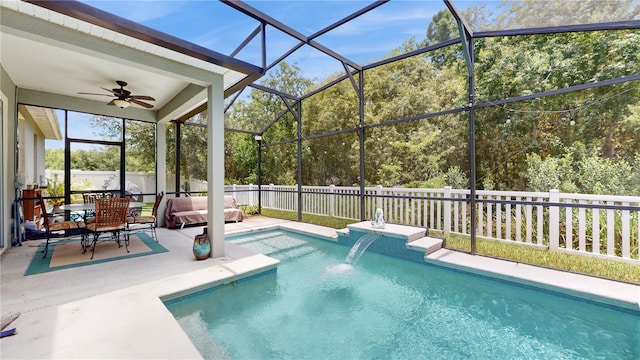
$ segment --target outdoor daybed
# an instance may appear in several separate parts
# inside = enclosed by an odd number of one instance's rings
[[[183,227],[186,224],[193,224],[206,223],[208,214],[207,208],[208,200],[205,195],[200,197],[181,197],[168,199],[165,214],[165,221],[167,228]],[[241,210],[237,208],[237,204],[235,198],[230,195],[225,195],[224,200],[224,212],[225,222],[234,221],[238,222],[243,220],[243,214]]]

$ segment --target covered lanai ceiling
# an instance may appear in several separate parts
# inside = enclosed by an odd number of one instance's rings
[[[500,2],[496,1],[408,0],[378,1],[191,1],[1,1],[0,35],[2,65],[19,89],[19,101],[29,104],[82,110],[89,108],[106,115],[129,117],[152,121],[169,121],[191,113],[206,101],[205,87],[215,75],[224,75],[225,96],[229,96],[257,80],[280,62],[297,63],[306,77],[323,80],[332,75],[345,73],[345,69],[354,70],[388,57],[408,39],[423,40],[433,16],[444,10],[449,17],[460,19],[468,33],[474,36],[494,36],[604,28],[637,28],[640,21],[640,6],[637,0],[620,0],[567,2],[562,0]],[[116,87],[115,80],[125,80],[131,93],[155,97],[153,109],[147,110],[134,106],[124,110],[104,105],[111,99],[79,92],[98,93]],[[551,17],[539,16],[539,10],[556,1],[565,4],[566,12]],[[499,15],[511,7],[525,8],[520,17]],[[480,22],[472,16],[473,7],[482,8],[489,16]],[[437,37],[439,41],[451,41],[459,36],[454,33]],[[365,39],[379,39],[374,47],[362,45]]]
[[[206,87],[215,76],[223,75],[225,91],[249,83],[262,75],[260,68],[206,49],[114,16],[78,2],[45,2],[1,1],[0,21],[1,29],[0,37],[2,65],[18,89],[18,101],[25,104],[63,108],[115,116],[122,116],[151,121],[171,121],[206,101]],[[148,109],[134,105],[126,109],[106,105],[112,98],[106,89],[118,88],[117,80],[128,82],[126,89],[135,95],[149,95],[156,101],[148,101],[154,108]],[[82,93],[92,93],[105,95],[91,95]]]

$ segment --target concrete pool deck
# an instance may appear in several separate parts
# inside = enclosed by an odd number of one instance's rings
[[[170,252],[27,276],[23,275],[40,242],[28,241],[23,246],[9,249],[2,255],[1,302],[0,310],[3,317],[13,312],[21,315],[8,327],[17,329],[18,334],[0,339],[0,359],[42,358],[71,359],[102,358],[117,359],[194,359],[202,357],[160,299],[191,292],[196,289],[224,283],[277,266],[278,261],[227,242],[225,257],[200,261],[194,259],[191,249],[194,235],[201,233],[201,226],[179,230],[157,229],[160,242]],[[482,274],[496,273],[495,277],[526,283],[542,284],[543,288],[565,288],[569,294],[600,300],[602,295],[608,297],[610,303],[640,310],[640,286],[563,272],[456,252],[442,249],[428,256],[426,261],[453,268],[471,268]],[[330,240],[336,237],[336,230],[308,224],[256,216],[241,223],[230,223],[224,227],[228,235],[275,227],[306,233],[319,235]]]

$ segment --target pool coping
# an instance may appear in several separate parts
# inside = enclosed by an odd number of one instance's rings
[[[23,333],[25,345],[19,354],[21,358],[54,358],[77,359],[93,358],[128,359],[153,359],[157,358],[190,359],[203,358],[163,302],[204,289],[221,285],[266,271],[272,271],[277,268],[278,260],[259,254],[234,259],[229,258],[211,259],[212,266],[95,296],[23,314],[25,321],[30,321],[29,333]],[[498,279],[538,286],[597,301],[607,298],[610,304],[636,310],[640,309],[640,286],[502,260],[473,255],[442,249],[431,254],[425,258],[425,263],[478,274]],[[314,236],[337,243],[337,230],[325,227],[295,222],[290,222],[228,232],[227,236],[269,229],[280,229]],[[3,357],[12,358],[11,354],[3,351]]]
[[[622,282],[580,274],[511,261],[477,255],[473,255],[448,249],[441,249],[425,257],[425,263],[460,271],[475,274],[497,280],[525,286],[541,291],[550,292],[560,295],[595,303],[602,306],[615,307],[626,310],[640,316],[640,285]]]

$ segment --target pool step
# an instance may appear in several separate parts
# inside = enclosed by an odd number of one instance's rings
[[[443,239],[439,238],[432,237],[426,236],[408,243],[407,244],[407,248],[419,251],[424,251],[425,257],[434,252],[443,248]]]
[[[372,251],[396,258],[422,263],[424,262],[427,256],[443,248],[444,243],[444,239],[430,236],[427,236],[428,230],[425,228],[392,224],[387,224],[384,229],[372,228],[370,222],[363,222],[361,223],[351,224],[345,229],[341,229],[335,230],[338,236],[338,241],[351,247],[354,243],[353,234],[357,237],[355,240],[366,234],[376,234],[382,236],[382,243],[379,241],[374,242],[368,251]]]

